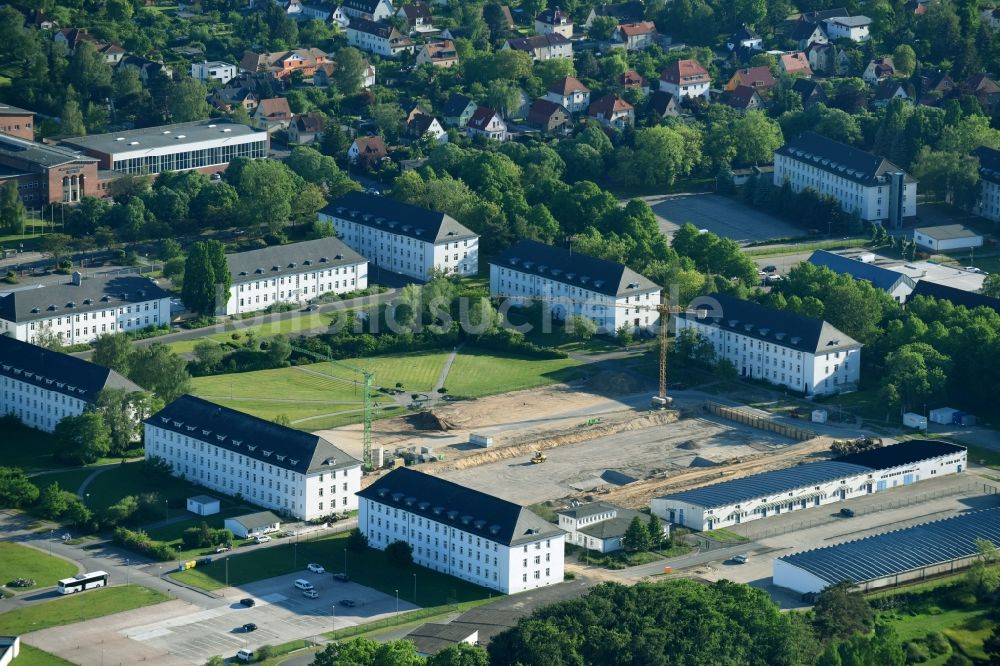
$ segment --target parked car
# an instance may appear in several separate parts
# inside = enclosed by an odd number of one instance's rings
[[[778,270],[776,266],[772,265],[768,265],[763,268],[764,273],[774,273]]]
[[[240,649],[236,654],[236,660],[248,663],[254,661],[254,652],[249,649]]]
[[[271,541],[271,537],[264,535],[257,535],[254,539],[254,543],[260,544],[265,543]]]
[[[840,515],[843,517],[850,518],[855,516],[855,511],[849,508],[844,507],[840,511]]]
[[[303,591],[303,596],[311,599],[315,599],[320,596],[318,592],[314,589],[313,589]]]
[[[737,564],[746,564],[749,560],[749,554],[739,554],[732,557],[732,561]]]
[[[349,576],[345,573],[341,572],[342,573],[337,573],[333,574],[333,578],[338,581],[345,582],[349,582],[350,580]]]
[[[217,554],[231,551],[231,546],[229,545],[220,545],[215,549],[215,553]]]
[[[354,600],[348,599],[344,599],[339,602],[341,606],[350,607],[354,607],[356,606],[356,602]]]
[[[301,590],[310,590],[314,589],[314,585],[307,580],[303,579],[296,579],[293,584],[297,588]]]
[[[240,604],[247,607],[251,607],[255,606],[255,600],[252,598],[244,598],[240,600]]]
[[[322,565],[315,563],[309,563],[306,568],[311,572],[319,574],[325,573],[325,569]]]
[[[258,628],[256,624],[254,623],[245,623],[242,628],[244,632],[252,632],[257,630]]]

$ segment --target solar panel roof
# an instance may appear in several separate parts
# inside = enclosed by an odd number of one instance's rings
[[[1000,507],[969,513],[836,545],[784,556],[779,559],[832,584],[844,581],[850,581],[857,584],[930,566],[973,555],[977,552],[976,539],[986,539],[1000,546]]]
[[[778,470],[706,486],[692,490],[668,495],[666,498],[690,503],[708,508],[730,505],[810,486],[814,486],[848,476],[867,473],[871,468],[856,464],[831,461],[804,464],[787,469]]]

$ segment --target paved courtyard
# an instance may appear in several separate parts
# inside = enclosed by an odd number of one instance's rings
[[[698,193],[648,197],[644,198],[656,215],[661,231],[669,237],[682,225],[689,222],[701,229],[705,229],[720,236],[732,239],[744,244],[778,238],[797,237],[805,235],[806,231],[780,219],[732,199],[715,194]]]

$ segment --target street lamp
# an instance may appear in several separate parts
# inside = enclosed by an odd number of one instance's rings
[[[345,577],[347,574],[347,550],[345,547],[344,552],[344,571]]]
[[[130,583],[130,558],[126,558],[125,562],[126,568],[126,586],[128,587]]]
[[[413,573],[413,602],[415,606],[416,604],[416,589],[417,577],[416,573]]]
[[[50,530],[50,538],[48,546],[49,548],[50,556],[52,553],[52,542],[54,539],[54,529]]]
[[[225,557],[224,559],[225,563],[225,567],[226,585],[228,588],[229,584],[229,557]]]
[[[165,519],[169,519],[169,507],[168,500],[164,499],[165,511]]]
[[[181,544],[177,544],[176,546],[177,550],[178,562],[178,569],[180,569],[180,558],[181,548],[182,548]]]
[[[332,632],[335,632],[336,629],[335,624],[335,614],[336,604],[332,604],[331,607],[331,624]]]
[[[399,608],[399,593],[398,589],[395,590],[396,600],[396,615],[398,618]]]
[[[89,502],[90,493],[86,493],[85,496],[85,505],[88,509],[90,507]]]

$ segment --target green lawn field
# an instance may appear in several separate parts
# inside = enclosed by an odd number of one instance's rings
[[[22,642],[19,656],[17,660],[16,666],[75,666],[73,663]]]
[[[84,500],[88,507],[96,511],[104,509],[118,502],[122,497],[156,491],[163,500],[168,500],[176,507],[187,497],[201,492],[194,485],[173,477],[167,480],[159,487],[153,488],[141,471],[141,463],[137,461],[116,466],[98,475],[87,488],[87,496]],[[134,529],[134,525],[127,524],[125,526]]]
[[[172,597],[142,586],[133,585],[126,587],[121,586],[101,588],[60,598],[50,602],[25,607],[0,614],[0,635],[18,635],[51,627],[75,623],[137,608],[164,602]]]
[[[83,481],[95,471],[91,468],[76,469],[40,474],[29,478],[32,483],[42,490],[54,482],[58,483],[61,489],[75,493],[80,487]]]
[[[444,574],[414,565],[400,567],[390,562],[383,551],[370,549],[363,553],[347,552],[347,572],[353,581],[391,595],[398,589],[400,598],[423,607],[437,606],[487,598],[491,591]],[[348,533],[341,533],[310,541],[300,541],[296,547],[291,539],[280,546],[261,548],[248,547],[249,552],[229,557],[228,572],[229,585],[241,585],[254,581],[303,570],[308,562],[320,563],[330,572],[343,572]],[[179,581],[208,590],[220,589],[226,585],[226,565],[222,560],[209,565],[170,575]],[[416,597],[414,598],[414,574],[416,574]]]
[[[3,435],[0,439],[0,456],[5,466],[18,467],[27,472],[43,470],[61,466],[55,460],[55,455],[57,448],[55,438],[49,434],[25,426],[18,421],[5,418],[0,426],[3,431]]]
[[[531,359],[509,355],[502,355],[476,350],[464,350],[458,354],[444,385],[452,396],[477,397],[537,387],[575,379],[581,375],[580,362],[572,359]]]
[[[77,566],[65,560],[51,556],[33,548],[9,542],[0,542],[0,585],[6,585],[11,581],[17,578],[30,578],[35,579],[36,585],[29,588],[8,588],[15,592],[54,585],[58,580],[76,575],[78,571]]]
[[[192,394],[270,420],[281,414],[286,415],[296,426],[313,430],[329,426],[331,419],[316,420],[309,417],[342,415],[340,424],[359,421],[363,397],[359,374],[344,366],[328,363],[320,363],[270,370],[193,378]],[[444,351],[346,360],[349,365],[373,371],[375,386],[394,387],[401,382],[407,392],[425,393],[432,389],[448,355]],[[382,395],[377,401],[388,406],[393,401]],[[302,419],[311,419],[299,425],[295,422]]]

